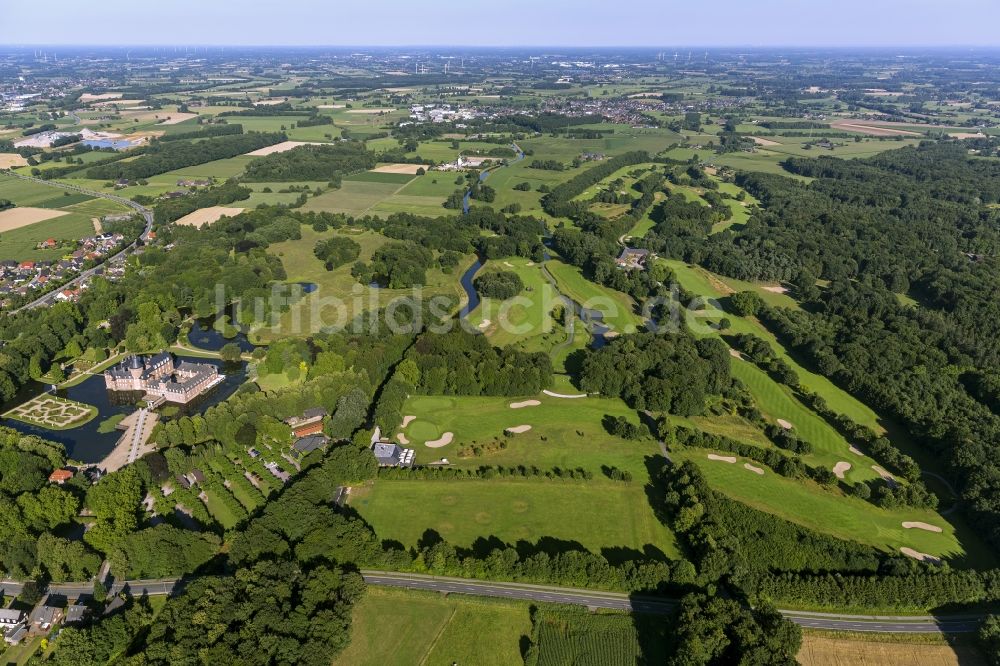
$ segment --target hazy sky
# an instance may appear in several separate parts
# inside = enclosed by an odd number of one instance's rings
[[[996,0],[629,0],[381,0],[133,0],[0,0],[0,44],[404,45],[569,45],[592,46],[630,45],[671,46],[680,45],[919,46],[1000,46],[1000,2]]]

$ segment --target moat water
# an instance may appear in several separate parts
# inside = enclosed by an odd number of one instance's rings
[[[84,463],[95,463],[100,461],[112,450],[123,433],[119,430],[100,427],[102,423],[117,415],[126,415],[136,410],[136,402],[142,399],[143,394],[139,392],[116,392],[106,390],[103,375],[95,375],[72,387],[56,390],[56,395],[94,406],[98,409],[98,415],[87,423],[75,428],[64,430],[54,430],[32,425],[12,419],[3,419],[0,424],[26,434],[34,435],[63,445],[69,458]],[[216,359],[207,359],[177,355],[177,359],[184,359],[198,363],[207,363],[218,367],[220,372],[226,375],[225,380],[188,404],[182,405],[166,403],[155,411],[162,413],[166,410],[177,413],[173,417],[200,413],[230,397],[246,379],[246,364],[242,362],[229,364]],[[36,383],[18,399],[21,402],[43,392],[50,387]]]

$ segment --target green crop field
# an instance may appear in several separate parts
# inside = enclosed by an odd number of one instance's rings
[[[496,538],[511,545],[521,540],[534,543],[545,537],[576,543],[593,552],[618,548],[659,551],[669,557],[678,557],[678,550],[673,534],[656,518],[640,484],[617,484],[570,481],[493,479],[468,481],[404,480],[379,480],[367,487],[352,488],[350,504],[374,529],[380,539],[395,539],[407,546],[415,546],[427,530],[433,530],[455,545],[469,547],[478,539]],[[419,511],[420,521],[412,518]]]
[[[67,253],[67,249],[35,249],[38,243],[49,238],[60,240],[74,240],[94,235],[94,226],[89,216],[72,213],[58,217],[0,233],[0,260],[41,261],[57,259]]]
[[[370,182],[362,180],[344,180],[340,188],[328,191],[318,197],[311,198],[302,209],[306,211],[326,211],[356,216],[362,216],[375,206],[406,186],[397,182]]]
[[[347,649],[332,661],[337,666],[412,666],[419,663],[434,666],[449,666],[453,664],[474,664],[478,666],[505,666],[522,662],[521,644],[531,633],[530,605],[526,602],[503,601],[460,595],[443,596],[435,593],[368,586],[364,597],[353,609],[352,640]],[[391,618],[392,632],[385,632],[386,618]]]
[[[622,666],[642,663],[647,664],[663,663],[666,659],[667,634],[670,630],[663,616],[629,615],[608,612],[593,614],[580,610],[549,612],[542,608],[535,618],[536,661],[528,662],[530,666]]]
[[[386,183],[400,185],[405,185],[416,177],[411,174],[392,173],[371,171],[365,171],[359,173],[344,177],[343,181],[382,183]]]

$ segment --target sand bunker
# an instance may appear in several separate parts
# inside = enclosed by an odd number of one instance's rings
[[[849,451],[853,454],[860,456],[863,456],[864,454],[861,450],[856,447],[852,445],[850,446],[849,447]]]
[[[491,325],[491,320],[487,319],[484,319],[478,326],[478,328],[482,330],[487,328]]]
[[[389,113],[395,111],[395,108],[379,108],[377,109],[350,109],[346,111],[346,113],[357,114],[374,114]]]
[[[246,154],[250,156],[263,156],[285,152],[304,145],[330,145],[317,142],[291,141],[287,141],[252,151]]]
[[[453,432],[445,432],[439,439],[427,441],[425,443],[426,446],[432,448],[437,448],[445,446],[451,443],[453,439]]]
[[[8,169],[27,165],[27,159],[18,154],[14,153],[0,153],[0,169]]]
[[[414,421],[417,417],[413,415],[405,415],[402,422],[402,427],[404,428]]]
[[[871,468],[884,480],[891,486],[895,487],[897,485],[897,481],[893,475],[883,468],[877,465],[872,465]]]
[[[59,217],[68,214],[66,211],[29,207],[16,207],[0,212],[0,233],[27,226],[39,222]]]
[[[900,550],[903,554],[921,561],[936,564],[941,564],[941,559],[937,557],[924,553],[919,552],[911,548],[905,547],[901,547]]]
[[[759,475],[763,475],[765,471],[761,468],[748,463],[744,463],[743,467],[747,470]]]
[[[734,349],[731,348],[727,351],[729,351],[730,356],[737,359],[744,360],[741,353],[738,351]]]
[[[793,425],[789,421],[782,419],[776,419],[777,424],[783,428],[789,430],[793,428]]]
[[[396,437],[399,442],[404,445],[408,445],[409,441],[405,434],[401,433],[397,433]]]
[[[944,532],[941,527],[918,521],[906,521],[901,524],[906,529],[918,529],[938,533]]]
[[[217,206],[213,206],[195,211],[176,220],[176,224],[181,225],[200,227],[214,222],[225,216],[233,217],[243,212],[244,208],[240,208]]]
[[[157,124],[164,125],[171,125],[178,124],[197,117],[199,114],[191,113],[184,113],[174,112]]]
[[[505,428],[504,432],[511,434],[520,434],[528,431],[532,429],[532,425],[520,425],[516,426]]]
[[[588,394],[577,394],[573,395],[556,393],[546,389],[541,392],[546,395],[551,397],[567,399],[571,399],[586,398]]]
[[[706,454],[709,460],[724,462],[728,463],[733,464],[737,462],[737,458],[732,456],[722,456],[715,454]]]
[[[381,165],[371,169],[371,172],[380,173],[406,174],[413,175],[417,174],[419,169],[424,169],[425,171],[429,168],[427,165],[419,164],[395,163]]]
[[[832,470],[834,475],[839,479],[845,479],[845,473],[851,469],[852,465],[845,461],[840,461],[834,466]]]
[[[512,268],[515,266],[509,262],[508,261],[504,261],[503,264],[508,267]]]
[[[776,146],[781,145],[780,142],[774,141],[772,140],[753,136],[755,137],[750,137],[757,145],[764,146]]]
[[[540,400],[532,399],[518,402],[510,403],[509,407],[512,409],[518,409],[526,407],[537,406],[541,404]]]
[[[766,291],[773,293],[781,294],[785,294],[789,291],[788,288],[778,285],[773,285],[769,286],[763,286],[762,288]]]

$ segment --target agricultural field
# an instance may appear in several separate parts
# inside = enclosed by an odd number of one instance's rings
[[[605,612],[593,614],[579,610],[549,611],[543,608],[536,615],[534,636],[536,659],[528,666],[560,666],[566,664],[585,666],[625,666],[641,663],[648,664],[663,663],[667,656],[667,642],[668,622],[663,616],[629,615]]]
[[[521,662],[523,641],[530,636],[532,629],[528,602],[501,601],[461,595],[444,596],[434,593],[371,586],[367,589],[364,597],[353,609],[352,644],[333,661],[336,666],[409,666],[416,664],[448,666],[453,663],[504,666]],[[393,631],[388,634],[384,630],[386,618],[392,618]],[[488,634],[490,641],[477,640]]]

